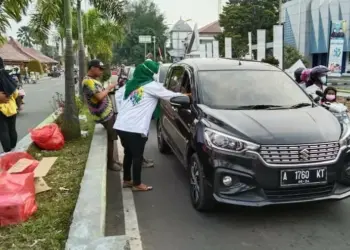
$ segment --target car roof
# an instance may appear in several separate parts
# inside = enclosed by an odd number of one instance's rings
[[[246,70],[262,70],[275,71],[279,71],[279,69],[269,64],[257,61],[247,60],[228,59],[218,58],[188,58],[190,59],[185,59],[174,64],[175,65],[187,64],[195,69],[195,70],[200,71],[224,70],[239,70],[237,69]]]

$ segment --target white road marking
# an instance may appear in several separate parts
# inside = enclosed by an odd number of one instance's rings
[[[122,195],[124,212],[125,228],[126,236],[129,236],[130,250],[143,250],[142,242],[138,224],[137,214],[132,190],[128,188],[122,188]],[[123,163],[124,151],[119,139],[117,140],[117,144],[118,156],[120,162]],[[123,173],[121,170],[120,175],[121,182],[123,182]]]

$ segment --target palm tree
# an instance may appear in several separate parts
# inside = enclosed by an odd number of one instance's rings
[[[15,20],[16,22],[20,22],[22,18],[23,15],[26,15],[26,11],[28,7],[31,0],[3,0],[1,1],[0,2],[0,44],[6,42],[6,38],[1,34],[6,34],[6,30],[7,28],[11,28],[9,21],[11,20]]]
[[[77,108],[75,100],[74,71],[73,73],[74,63],[73,43],[72,32],[72,17],[71,0],[64,0],[65,31],[65,38],[66,42],[65,51],[65,101],[63,117],[64,116],[63,122],[61,126],[62,131],[66,140],[70,140],[78,138],[81,136],[80,124],[79,121]]]
[[[30,27],[28,26],[23,26],[21,27],[20,27],[17,33],[17,38],[18,40],[23,46],[28,47],[33,47],[33,40]]]

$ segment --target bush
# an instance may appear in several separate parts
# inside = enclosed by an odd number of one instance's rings
[[[262,62],[270,64],[278,67],[279,65],[279,60],[272,56],[268,56],[264,59],[262,59]]]
[[[45,73],[43,72],[43,68],[40,62],[36,60],[33,60],[29,62],[28,65],[28,72],[36,72],[40,74],[41,74]]]
[[[297,49],[291,46],[287,45],[285,45],[284,48],[284,63],[283,65],[284,69],[288,69],[295,63],[300,59],[301,59],[305,66],[308,67],[310,64],[306,58],[302,55],[300,53]]]

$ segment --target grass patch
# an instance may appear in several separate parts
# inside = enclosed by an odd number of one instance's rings
[[[89,136],[73,141],[67,142],[62,150],[52,152],[46,151],[42,151],[35,146],[31,146],[28,151],[32,156],[39,160],[44,157],[58,157],[56,162],[46,177],[45,180],[52,190],[37,194],[36,199],[38,206],[38,210],[27,222],[17,225],[0,228],[0,249],[24,249],[49,250],[64,249],[70,226],[73,212],[76,204],[80,188],[80,184],[85,168],[95,124],[90,115],[86,109],[82,109],[81,113],[87,116],[89,122],[81,122],[81,129],[89,132]]]

